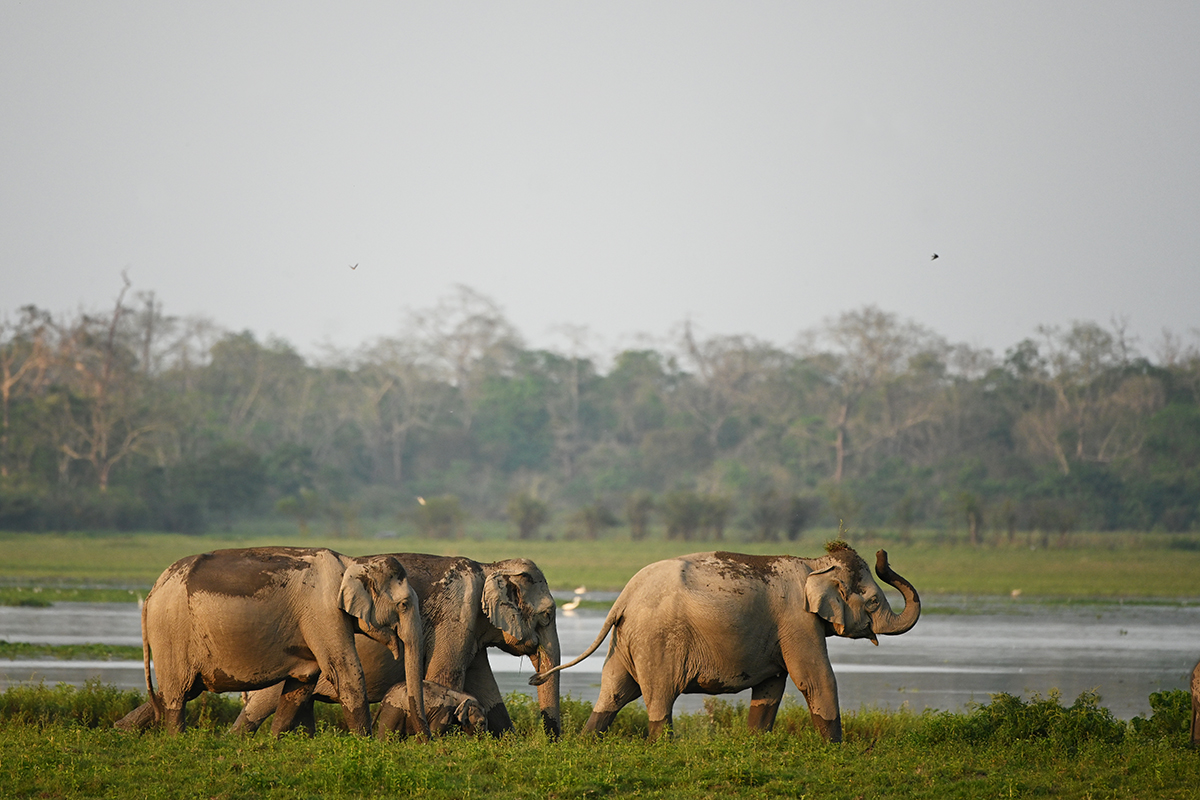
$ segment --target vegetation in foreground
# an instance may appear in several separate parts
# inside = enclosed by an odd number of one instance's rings
[[[591,706],[569,699],[564,703],[564,737],[553,743],[541,733],[533,700],[517,693],[507,698],[518,732],[500,739],[455,735],[429,742],[357,738],[337,730],[337,709],[322,706],[317,737],[232,736],[224,731],[239,710],[236,700],[207,694],[190,706],[192,730],[177,738],[158,732],[135,734],[114,730],[110,724],[142,701],[142,694],[93,683],[78,689],[66,685],[13,688],[0,695],[0,796],[171,797],[446,797],[693,797],[954,798],[1012,796],[1184,798],[1200,796],[1200,753],[1186,746],[1190,697],[1183,690],[1151,694],[1152,716],[1119,722],[1088,692],[1066,707],[1056,695],[1026,701],[1004,694],[964,714],[862,711],[845,717],[846,742],[834,746],[818,738],[803,707],[786,705],[772,734],[752,735],[745,730],[746,707],[711,699],[703,712],[679,717],[674,739],[647,743],[645,710],[628,706],[607,736],[599,741],[580,732]]]

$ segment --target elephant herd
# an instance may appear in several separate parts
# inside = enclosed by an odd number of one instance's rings
[[[439,735],[452,728],[498,735],[514,728],[486,655],[489,646],[532,660],[543,729],[554,738],[562,732],[558,674],[588,657],[612,634],[599,694],[584,731],[604,733],[624,705],[643,696],[653,739],[670,730],[674,701],[683,693],[723,694],[751,689],[750,729],[771,730],[789,677],[804,695],[817,731],[831,742],[843,738],[837,689],[825,642],[828,636],[871,639],[908,632],[920,617],[920,597],[912,585],[890,568],[885,550],[877,552],[875,574],[902,594],[904,610],[894,613],[866,563],[850,546],[837,542],[820,558],[706,552],[659,561],[639,570],[616,599],[595,641],[576,659],[561,666],[555,603],[544,575],[534,562],[520,558],[483,564],[461,557],[398,553],[352,558],[327,549],[277,547],[222,550],[184,558],[167,568],[153,586],[141,609],[144,661],[149,701],[116,723],[122,729],[144,729],[159,721],[172,733],[184,729],[186,703],[204,691],[243,692],[245,702],[233,730],[252,733],[273,714],[272,733],[315,729],[313,701],[340,702],[348,729],[356,733]],[[1200,741],[1200,663],[1192,674],[1192,741]],[[374,722],[369,707],[379,703]]]

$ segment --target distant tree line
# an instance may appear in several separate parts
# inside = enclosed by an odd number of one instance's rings
[[[782,347],[746,335],[705,336],[687,323],[664,345],[598,357],[529,348],[493,302],[464,286],[431,309],[411,313],[401,334],[368,342],[356,351],[304,357],[286,342],[221,329],[207,320],[170,317],[153,293],[131,293],[127,279],[111,308],[64,317],[27,305],[0,319],[0,529],[207,529],[249,515],[278,514],[352,535],[360,519],[405,514],[434,535],[454,536],[467,516],[510,520],[518,536],[538,536],[549,519],[580,536],[597,536],[605,527],[626,523],[635,539],[646,535],[652,522],[679,539],[722,539],[731,527],[761,539],[795,538],[810,524],[959,529],[975,540],[984,529],[1012,536],[1015,530],[1195,530],[1200,516],[1200,349],[1166,332],[1151,358],[1142,354],[1119,323],[1042,327],[1001,356],[958,344],[873,306],[841,313]]]

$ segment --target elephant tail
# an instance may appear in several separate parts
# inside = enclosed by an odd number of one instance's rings
[[[576,665],[594,653],[607,636],[610,631],[623,615],[624,603],[619,596],[607,616],[600,632],[592,644],[580,655],[572,661],[535,674],[530,677],[528,683],[534,686],[539,686],[546,682],[553,674]]]
[[[164,711],[161,699],[155,691],[151,668],[151,655],[147,632],[147,626],[146,621],[147,611],[145,602],[138,599],[141,606],[141,629],[143,644],[143,661],[147,690],[147,698],[153,710],[155,720],[162,720]]]

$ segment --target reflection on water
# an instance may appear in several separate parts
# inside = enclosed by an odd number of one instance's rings
[[[1154,691],[1186,688],[1191,668],[1200,656],[1200,605],[1155,605],[1085,604],[1043,605],[1025,602],[973,601],[955,604],[933,602],[912,632],[896,637],[881,637],[878,649],[865,640],[828,639],[843,709],[861,707],[957,710],[972,702],[987,702],[991,693],[1006,692],[1026,697],[1058,688],[1068,703],[1084,690],[1098,689],[1104,705],[1124,720],[1149,711],[1147,696]],[[140,644],[140,618],[134,604],[61,603],[46,609],[0,607],[0,639],[56,644],[88,643]],[[125,688],[145,688],[141,662],[64,662],[40,661],[0,661],[0,687],[25,680],[80,683],[91,676]],[[584,651],[599,632],[603,611],[579,610],[560,614],[558,625],[564,662]],[[607,642],[591,658],[561,674],[564,695],[595,701]],[[528,659],[520,659],[492,650],[491,661],[503,691],[536,691],[526,683],[533,670]],[[701,709],[704,695],[688,695],[676,702],[676,713]],[[723,699],[749,703],[749,691]],[[803,703],[789,682],[788,695]]]

